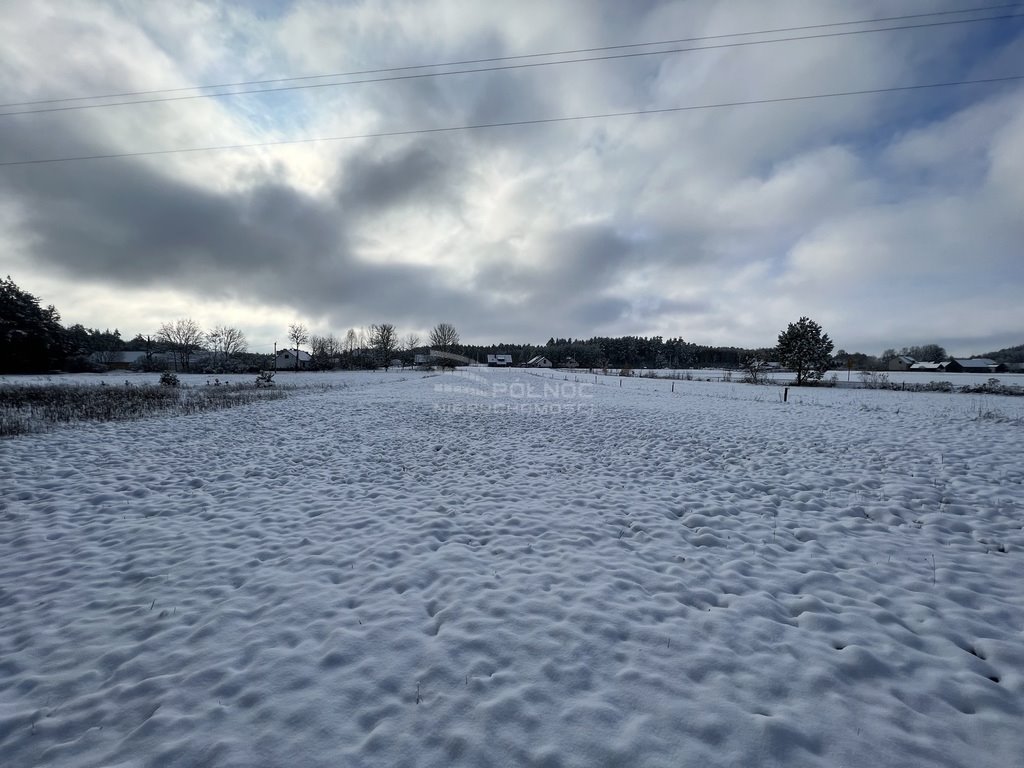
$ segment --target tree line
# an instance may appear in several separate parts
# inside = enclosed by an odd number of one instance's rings
[[[545,344],[508,343],[485,345],[461,343],[460,333],[452,323],[440,322],[422,340],[415,332],[401,335],[393,323],[381,323],[349,330],[344,334],[313,334],[299,322],[287,328],[290,347],[310,355],[306,367],[318,370],[374,368],[413,364],[417,355],[444,352],[438,359],[453,364],[461,358],[484,364],[489,354],[511,354],[515,365],[523,365],[536,356],[546,357],[553,365],[585,368],[684,369],[714,368],[749,369],[750,364],[779,360],[780,347],[748,348],[696,344],[679,337],[637,336],[574,338],[550,337]],[[121,351],[144,351],[146,356],[135,364],[140,368],[163,369],[169,362],[178,370],[197,370],[214,373],[261,370],[274,367],[273,355],[249,352],[245,335],[240,328],[224,324],[205,329],[189,317],[163,323],[155,334],[123,339],[119,330],[87,328],[80,324],[63,327],[59,311],[52,305],[43,307],[35,296],[19,288],[9,276],[0,282],[0,373],[35,373],[56,370],[76,371],[97,370],[113,363]],[[828,367],[886,371],[892,359],[903,354],[919,361],[940,361],[949,358],[945,349],[935,344],[886,349],[879,355],[828,349]],[[1024,344],[984,354],[997,362],[1024,362]]]

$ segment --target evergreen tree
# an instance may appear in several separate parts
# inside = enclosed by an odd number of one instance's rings
[[[37,373],[63,367],[69,352],[69,342],[64,329],[60,324],[60,315],[52,305],[42,308],[35,296],[19,288],[9,276],[4,280],[0,280],[0,373]]]
[[[833,343],[827,334],[823,334],[820,325],[806,317],[801,317],[797,323],[790,323],[785,331],[781,332],[778,338],[778,356],[781,364],[797,373],[796,383],[798,386],[821,379],[830,366]]]

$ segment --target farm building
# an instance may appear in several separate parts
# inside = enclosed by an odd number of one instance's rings
[[[311,363],[311,356],[306,352],[300,350],[290,349],[286,349],[278,352],[275,359],[275,370],[305,370],[309,368]]]
[[[513,365],[513,358],[512,354],[501,353],[497,354],[487,354],[487,365],[490,367],[509,367]]]
[[[948,372],[961,373],[959,372],[972,373],[986,373],[1005,372],[1007,367],[1003,364],[998,364],[993,360],[986,358],[971,358],[969,359],[952,359],[946,363],[944,370]]]
[[[917,362],[914,358],[905,355],[901,355],[891,359],[889,362],[889,371],[906,371],[911,369]]]
[[[552,368],[552,363],[548,358],[539,355],[530,359],[527,363],[527,367],[540,368]]]
[[[942,362],[922,362],[920,363],[915,363],[908,369],[912,371],[921,371],[940,372],[945,370],[946,363]]]

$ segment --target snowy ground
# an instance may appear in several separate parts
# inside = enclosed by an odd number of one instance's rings
[[[347,385],[223,412],[78,427],[0,441],[0,763],[4,766],[730,766],[1015,766],[1024,752],[1024,405],[1019,398],[849,390],[792,391],[784,404],[775,388],[684,382],[600,379],[476,369],[458,374],[349,374]]]
[[[421,370],[393,368],[373,372],[359,371],[305,372],[277,371],[274,381],[287,386],[341,385],[351,382],[384,381],[422,375]],[[142,373],[126,371],[111,371],[98,374],[67,374],[24,376],[0,376],[0,384],[36,384],[47,383],[85,385],[105,384],[111,385],[159,383],[160,373]],[[934,382],[950,382],[956,387],[981,385],[996,377],[1003,385],[1024,386],[1024,373],[994,373],[900,372],[884,371],[875,374],[895,384],[902,383],[924,385]],[[690,379],[694,381],[743,382],[744,372],[740,370],[708,369],[633,369],[633,378]],[[227,383],[253,383],[256,374],[194,374],[178,373],[178,377],[185,386],[201,386],[219,381]],[[521,373],[574,378],[584,381],[594,381],[594,376],[618,378],[618,369],[610,369],[606,376],[600,369],[540,370],[514,369]],[[864,382],[860,371],[828,371],[823,378],[827,382],[834,378],[840,384]],[[768,372],[764,377],[780,385],[790,384],[794,378],[793,372]],[[466,369],[478,373],[476,369]]]
[[[272,379],[274,383],[285,387],[362,386],[405,379],[411,376],[421,377],[422,373],[414,370],[393,368],[386,371],[347,371],[311,372],[277,371]],[[101,373],[85,373],[42,375],[20,375],[0,376],[0,385],[32,385],[49,384],[83,386],[106,385],[154,385],[159,383],[161,372],[115,371]],[[181,385],[188,387],[211,385],[217,382],[235,384],[253,384],[258,376],[252,373],[234,374],[176,373]]]
[[[878,371],[871,374],[892,384],[907,384],[926,385],[932,382],[948,382],[957,387],[984,384],[994,377],[1005,385],[1024,386],[1024,373],[958,373],[938,371]],[[729,381],[741,382],[746,374],[741,370],[707,369],[633,369],[632,373],[634,377],[690,378],[694,380]],[[865,376],[859,370],[829,370],[822,378],[826,383],[834,380],[840,384],[862,384]],[[796,377],[792,371],[768,371],[761,374],[764,379],[780,384],[790,384]],[[608,374],[617,375],[618,369],[610,369]]]

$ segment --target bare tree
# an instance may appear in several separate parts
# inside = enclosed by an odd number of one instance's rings
[[[309,341],[309,335],[307,327],[300,323],[295,323],[289,326],[288,337],[294,346],[295,356],[295,369],[297,373],[299,369],[299,358],[300,346]]]
[[[452,347],[459,344],[460,338],[458,333],[453,324],[443,322],[436,325],[430,334],[430,342],[432,347],[436,347],[444,351],[450,351]]]
[[[411,352],[420,346],[421,338],[414,333],[408,333],[404,340],[404,347],[406,351]]]
[[[345,339],[342,343],[342,350],[345,354],[346,360],[345,365],[351,368],[353,364],[353,360],[358,343],[358,338],[355,334],[355,328],[350,328],[345,334]]]
[[[370,342],[380,364],[388,371],[392,356],[398,348],[398,336],[394,324],[383,323],[370,326]]]
[[[243,333],[240,329],[224,325],[218,325],[206,332],[206,341],[214,355],[215,363],[218,357],[225,366],[231,358],[237,354],[244,353],[247,349],[247,342]]]
[[[190,359],[193,353],[201,349],[205,337],[200,325],[190,318],[183,318],[170,323],[163,323],[157,333],[158,339],[168,345],[180,363],[181,370],[189,370]]]
[[[920,362],[940,362],[948,358],[945,348],[936,344],[928,344],[921,346],[904,347],[898,354],[911,357]]]
[[[745,374],[744,379],[746,382],[754,384],[762,384],[767,380],[768,363],[756,356],[749,356],[744,359],[742,363],[742,368]]]
[[[320,369],[332,368],[336,363],[336,357],[342,352],[342,345],[338,338],[331,332],[325,336],[312,335],[309,342],[311,346],[313,360],[316,367]]]

